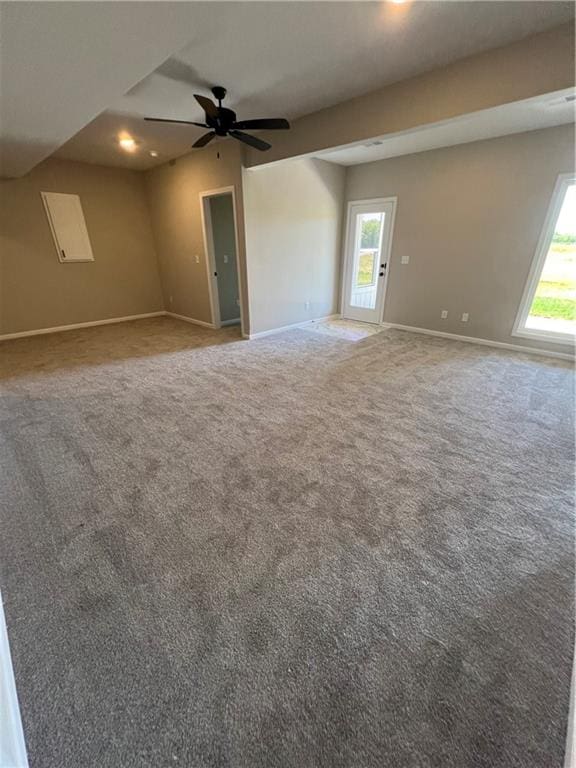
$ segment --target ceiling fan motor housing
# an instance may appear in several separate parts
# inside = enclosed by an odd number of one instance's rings
[[[218,136],[226,136],[236,119],[236,113],[232,110],[223,107],[219,107],[219,112],[218,117],[214,118],[206,114],[206,122],[209,127],[215,131]]]

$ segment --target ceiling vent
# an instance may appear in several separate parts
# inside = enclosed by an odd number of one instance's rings
[[[576,94],[568,94],[570,95],[565,95],[552,101],[548,102],[547,106],[551,108],[556,107],[563,106],[567,104],[576,102]]]

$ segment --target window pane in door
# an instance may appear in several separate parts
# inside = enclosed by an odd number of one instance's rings
[[[384,218],[384,213],[364,213],[356,215],[355,230],[355,242],[354,267],[350,305],[357,308],[375,309],[377,296],[377,286],[382,233]]]
[[[567,189],[537,288],[526,323],[526,328],[530,329],[563,333],[576,333],[576,185],[570,185]]]

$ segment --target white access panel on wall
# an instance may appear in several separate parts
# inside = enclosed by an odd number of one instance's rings
[[[48,192],[41,192],[42,197],[60,262],[94,261],[94,259],[79,196],[71,194]]]

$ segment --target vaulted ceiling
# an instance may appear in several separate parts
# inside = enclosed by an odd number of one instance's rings
[[[561,24],[573,17],[573,4],[565,2],[354,2],[164,3],[160,2],[68,3],[2,3],[1,143],[3,175],[19,175],[50,154],[82,161],[144,169],[187,152],[203,129],[144,123],[144,115],[200,120],[203,116],[192,97],[193,92],[208,93],[209,86],[220,83],[229,89],[228,103],[242,118],[283,116],[292,119],[473,54]],[[126,155],[116,141],[123,130],[139,142],[139,151]]]

